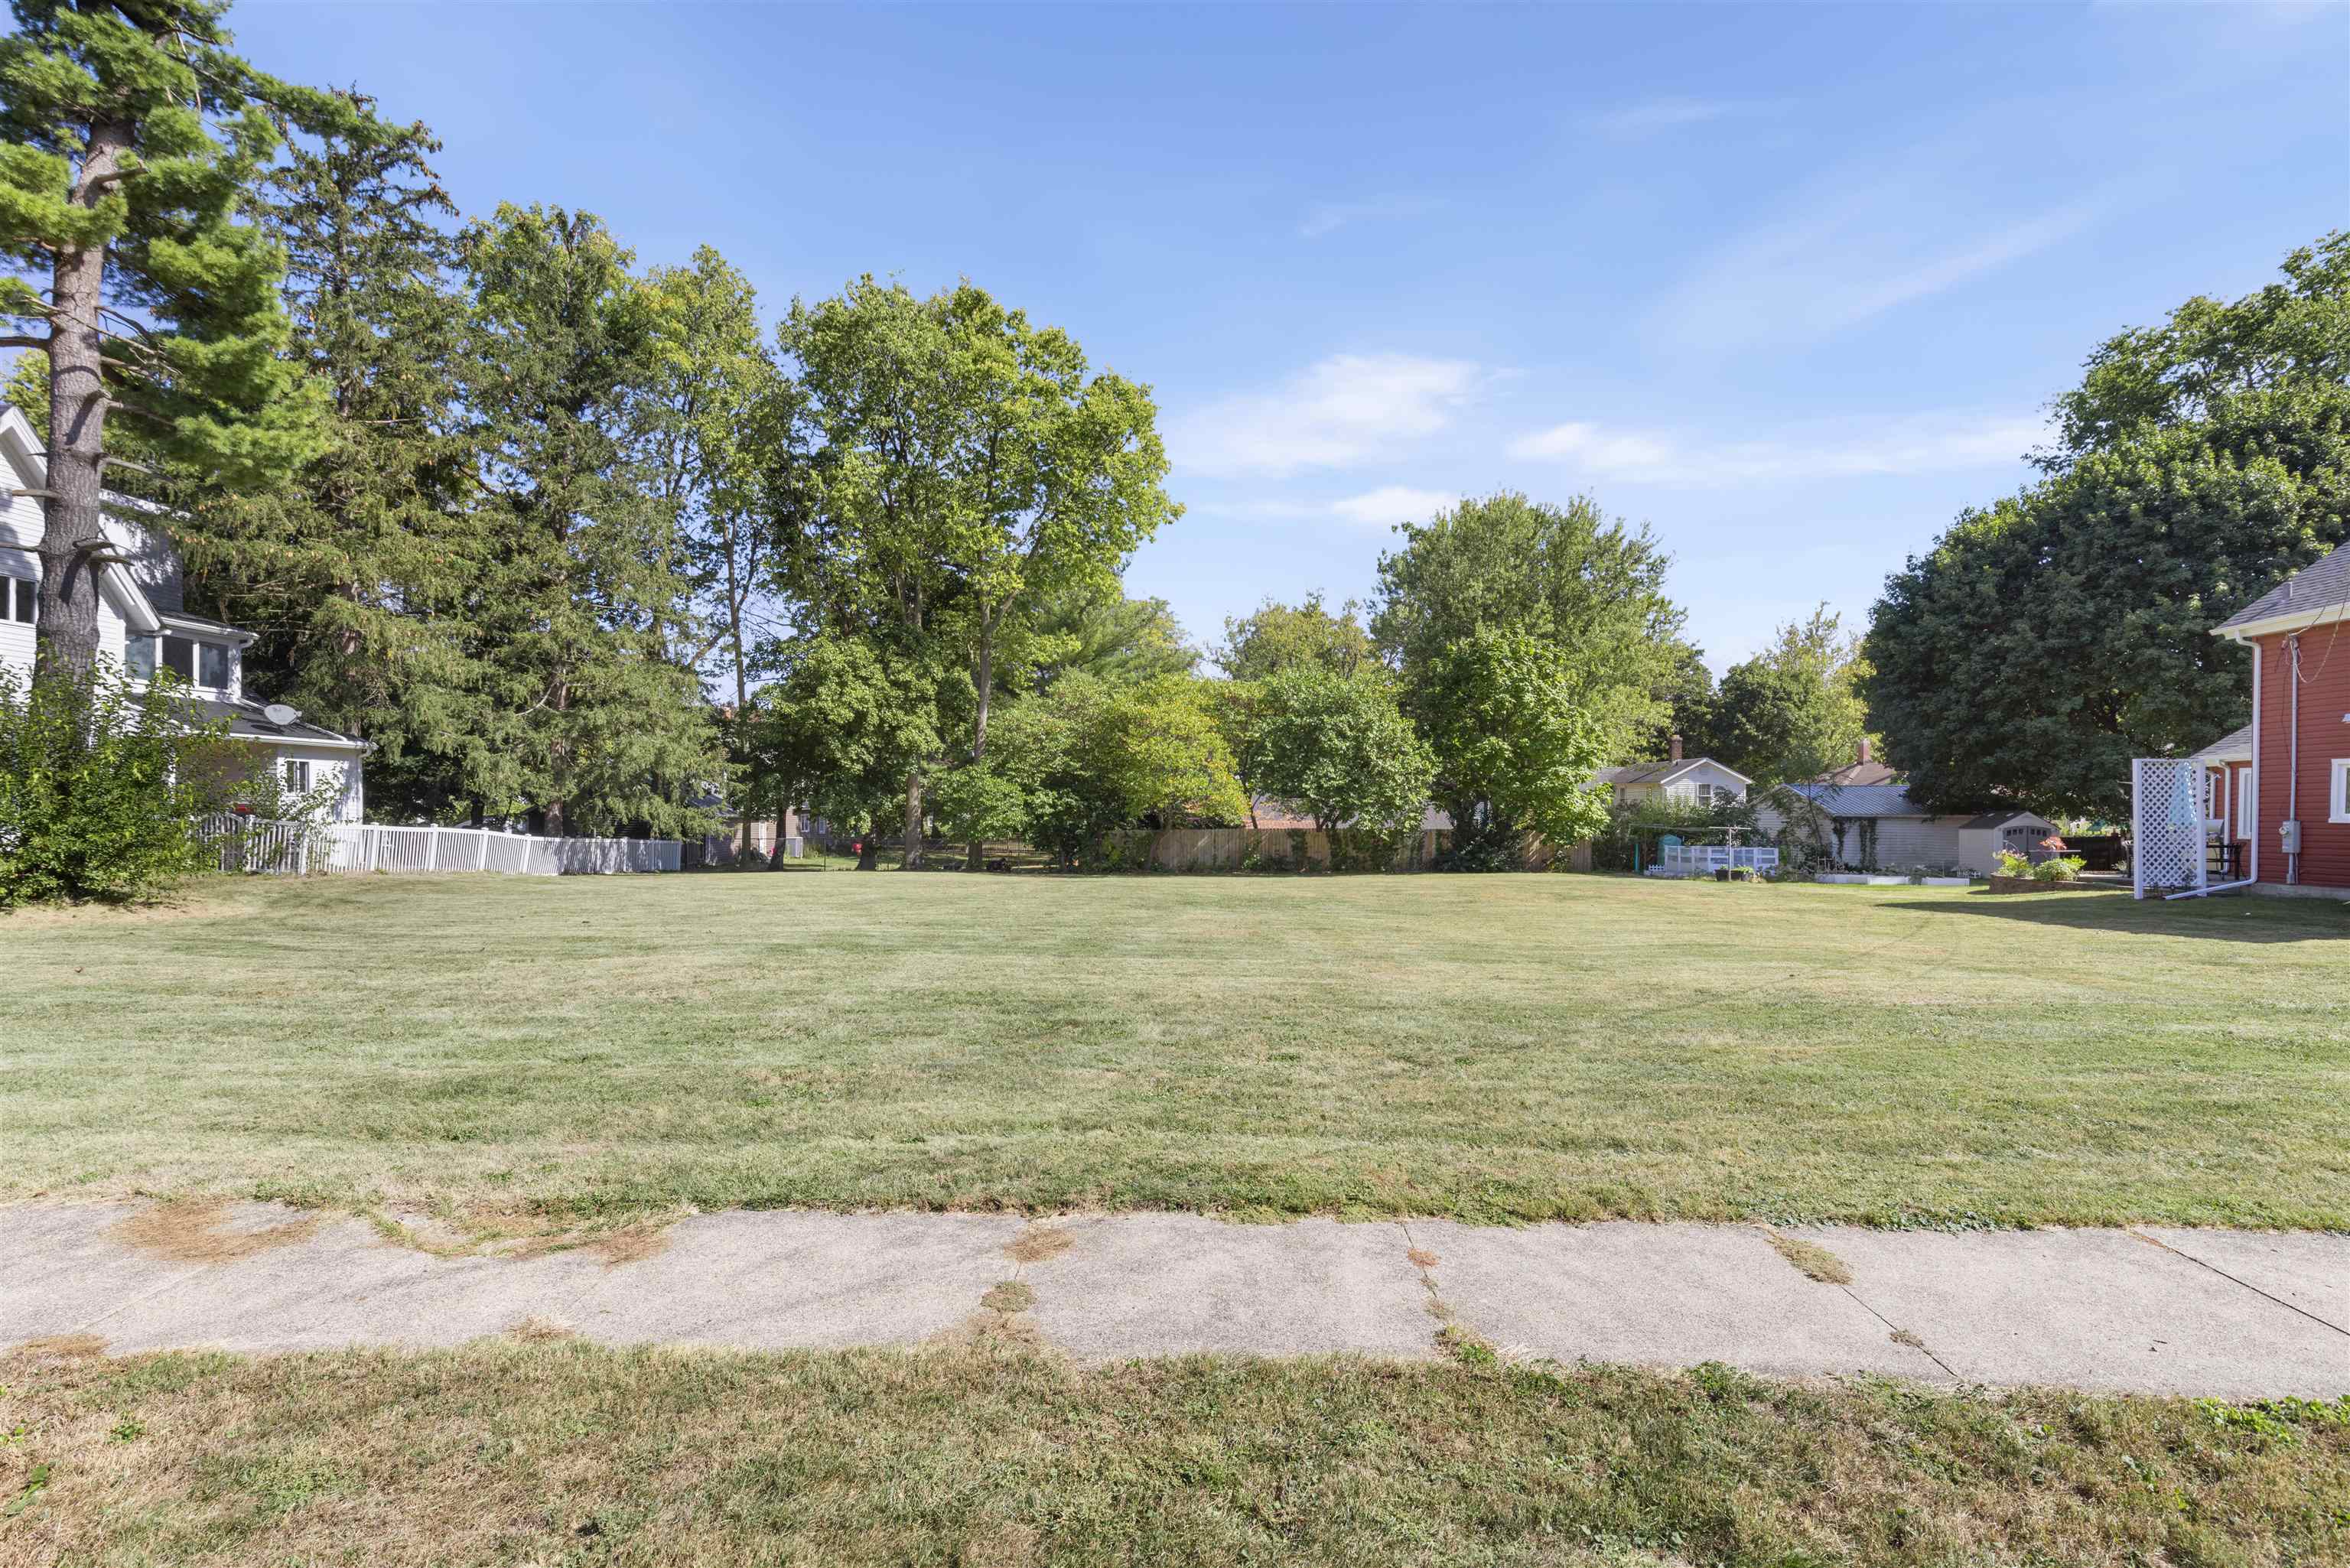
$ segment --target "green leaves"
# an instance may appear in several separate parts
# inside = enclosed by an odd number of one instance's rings
[[[2117,818],[2126,813],[2129,759],[2193,751],[2249,718],[2249,659],[2236,645],[2209,635],[2218,622],[2350,535],[2350,239],[2339,234],[2287,258],[2287,279],[2231,304],[2190,300],[2164,327],[2122,333],[2094,353],[2082,386],[2058,400],[2063,445],[2044,460],[2052,477],[2021,494],[1961,516],[1932,551],[1891,577],[1873,616],[1863,693],[1917,799],[1950,810],[2022,799],[2040,810]]]
[[[1684,617],[1662,590],[1669,560],[1647,532],[1607,519],[1587,497],[1560,508],[1503,492],[1403,527],[1404,547],[1380,558],[1382,601],[1371,626],[1381,650],[1400,668],[1405,706],[1436,754],[1436,791],[1463,835],[1483,834],[1512,847],[1528,832],[1563,846],[1588,836],[1607,815],[1588,786],[1598,766],[1634,752],[1668,715],[1660,695],[1679,679],[1688,649],[1678,639]]]
[[[1393,679],[1378,666],[1366,666],[1348,677],[1305,662],[1280,670],[1259,685],[1246,727],[1244,774],[1253,792],[1309,810],[1320,829],[1327,832],[1350,823],[1385,834],[1419,826],[1430,798],[1436,759],[1399,708]]]
[[[225,753],[221,725],[191,722],[165,679],[135,692],[115,673],[103,670],[86,681],[69,671],[43,672],[28,681],[0,664],[0,909],[16,903],[93,900],[121,902],[151,898],[199,869],[208,857],[192,819],[219,804],[220,787],[241,769],[244,759]]]

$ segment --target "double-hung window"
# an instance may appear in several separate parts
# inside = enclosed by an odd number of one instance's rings
[[[2329,820],[2334,823],[2350,823],[2350,759],[2333,759],[2330,764]]]
[[[310,762],[300,759],[285,759],[282,763],[284,784],[286,791],[297,794],[306,794],[311,786]]]
[[[25,624],[34,624],[36,618],[37,583],[31,578],[6,576],[0,578],[0,618]]]

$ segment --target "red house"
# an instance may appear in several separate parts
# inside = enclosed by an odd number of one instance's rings
[[[2248,881],[2262,891],[2288,891],[2350,898],[2350,545],[2344,546],[2290,577],[2214,628],[2251,649],[2253,716],[2251,725],[2197,754],[2206,770],[2204,796],[2209,841],[2220,846],[2209,876],[2211,883]]]

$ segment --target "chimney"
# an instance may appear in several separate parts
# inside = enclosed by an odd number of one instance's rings
[[[1683,760],[1683,738],[1677,732],[1669,735],[1669,753],[1670,761],[1679,762]]]
[[[1872,751],[1870,740],[1865,735],[1858,741],[1857,753],[1857,763],[1867,764],[1872,759]]]

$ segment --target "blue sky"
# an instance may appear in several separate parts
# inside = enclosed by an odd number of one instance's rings
[[[1199,641],[1266,596],[1367,594],[1389,526],[1461,495],[1508,486],[1648,522],[1676,559],[1672,587],[1718,670],[1823,599],[1858,624],[1888,573],[1952,518],[2024,483],[2043,408],[2097,340],[2199,293],[2236,295],[2267,281],[2284,252],[2350,220],[2350,6],[2161,5],[906,6],[244,3],[230,17],[249,57],[293,79],[359,86],[442,135],[446,182],[468,213],[513,199],[591,208],[650,264],[713,244],[758,285],[771,314],[869,270],[928,292],[962,275],[1078,337],[1096,362],[1155,387],[1186,517],[1137,556],[1128,588],[1167,597]]]

